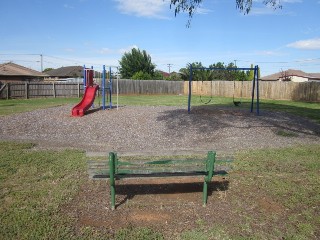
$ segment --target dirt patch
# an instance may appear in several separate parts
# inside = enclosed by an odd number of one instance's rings
[[[90,180],[88,184],[84,185],[76,198],[67,206],[63,207],[63,212],[72,217],[76,220],[78,229],[88,226],[93,227],[107,229],[112,232],[125,227],[149,227],[170,233],[182,232],[189,229],[196,227],[200,222],[208,220],[211,224],[213,220],[210,216],[215,215],[215,221],[221,221],[222,218],[228,221],[233,217],[224,214],[222,209],[228,209],[227,192],[229,182],[227,178],[221,177],[215,177],[213,182],[208,185],[208,202],[207,207],[202,207],[202,194],[203,180],[198,178],[161,179],[134,179],[117,181],[116,186],[116,210],[112,211],[110,208],[110,195],[109,186],[106,181],[102,181]]]
[[[285,208],[281,204],[274,201],[268,197],[267,196],[258,200],[259,206],[263,211],[267,212],[280,213],[285,211]]]

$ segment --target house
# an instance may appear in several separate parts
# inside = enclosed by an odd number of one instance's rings
[[[177,80],[181,80],[181,74],[173,71],[174,72],[168,73],[164,71],[158,70],[157,70],[163,77],[164,79]]]
[[[82,82],[83,72],[83,67],[81,66],[66,66],[68,67],[63,67],[56,69],[51,70],[46,72],[47,76],[48,75],[44,80],[47,81],[51,81],[70,82],[77,81]]]
[[[169,78],[170,76],[170,74],[166,72],[160,70],[158,71],[163,77],[164,78]]]
[[[265,81],[286,81],[299,82],[318,81],[320,82],[320,73],[307,73],[300,70],[288,69],[289,70],[279,72],[277,73],[262,77],[260,80]]]
[[[0,81],[1,83],[20,82],[41,81],[43,80],[46,75],[46,74],[37,71],[11,62],[6,63],[0,64]]]

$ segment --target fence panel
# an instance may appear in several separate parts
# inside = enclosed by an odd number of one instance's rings
[[[118,85],[119,83],[119,94],[183,94],[184,92],[184,82],[182,81],[177,81],[155,80],[138,80],[120,79]],[[116,92],[117,80],[113,80],[112,89],[114,94]]]
[[[48,97],[79,97],[83,95],[83,84],[77,83],[8,83],[1,86],[0,99],[13,98],[25,98]],[[320,82],[305,82],[301,83],[289,82],[269,82],[259,81],[259,91],[261,99],[268,99],[291,100],[303,101],[320,102]],[[134,80],[122,79],[118,81],[119,89],[119,94],[188,94],[188,89],[189,81],[176,81],[154,80]],[[252,90],[252,81],[246,81],[242,82],[240,81],[192,81],[192,94],[196,95],[230,97],[241,98],[251,98]],[[114,80],[112,86],[112,92],[114,95],[117,91],[117,80]]]
[[[303,101],[320,102],[320,82],[305,82],[301,83],[277,81],[278,82],[269,82],[259,81],[259,93],[261,99],[288,100],[296,100]],[[230,81],[192,81],[192,94],[199,95],[210,96],[212,93],[212,96],[231,97],[239,98],[240,97],[247,98],[251,98],[252,90],[252,81],[243,81],[245,82],[237,81],[236,82]],[[188,94],[188,80],[184,84],[184,94]]]
[[[53,89],[52,84],[48,83],[40,83],[42,84],[36,83],[28,83],[27,88],[28,88],[27,91],[28,98],[46,97],[52,97],[53,95]]]

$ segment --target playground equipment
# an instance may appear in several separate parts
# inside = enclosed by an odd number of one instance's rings
[[[85,113],[93,104],[97,93],[99,94],[98,89],[99,91],[99,85],[93,83],[94,78],[97,80],[101,75],[101,73],[93,71],[93,67],[87,69],[84,65],[84,78],[83,82],[84,90],[84,95],[80,103],[73,107],[72,112],[72,116],[83,116]],[[102,108],[103,110],[108,109],[112,109],[112,71],[112,67],[109,67],[109,80],[107,80],[107,76],[105,64],[103,66],[101,82]],[[118,108],[118,92],[119,94],[118,81],[119,75],[117,75],[117,110]],[[100,75],[97,79],[96,74]],[[106,105],[108,101],[108,106]]]
[[[109,109],[112,109],[112,95],[113,75],[116,75],[117,77],[116,88],[116,93],[117,103],[116,107],[118,110],[119,96],[119,80],[118,67],[111,66],[110,65],[108,74],[109,76],[109,80],[107,80],[107,76],[106,67],[107,66],[103,65],[102,76],[102,84],[101,82],[102,88],[102,108],[103,110],[107,109],[106,102],[108,99],[108,95],[109,97]],[[113,72],[112,69],[115,68],[117,69],[117,72]]]
[[[85,112],[91,107],[94,101],[97,92],[99,88],[99,85],[94,85],[93,82],[94,71],[95,70],[91,69],[84,68],[84,84],[85,92],[83,97],[80,103],[73,107],[72,112],[72,116],[76,116],[80,117],[84,116]]]
[[[241,86],[240,97],[239,101],[237,101],[235,100],[235,96],[236,82],[234,78],[233,83],[233,102],[235,106],[240,106],[242,102],[242,98],[243,84],[243,78],[241,81]]]
[[[211,93],[210,97],[208,101],[205,101],[203,100],[201,94],[200,97],[200,101],[205,104],[209,104],[212,100],[213,98],[212,91],[213,87],[212,80],[209,82],[211,82],[211,86],[210,93]],[[202,81],[201,87],[201,91],[202,93],[202,89],[204,81]]]
[[[188,113],[192,112],[191,111],[191,104],[192,90],[192,86],[193,70],[209,70],[238,71],[238,70],[243,71],[254,70],[254,77],[252,81],[252,86],[251,103],[251,107],[250,112],[253,112],[254,107],[254,103],[255,93],[256,91],[256,114],[260,116],[259,101],[259,81],[258,76],[259,68],[257,64],[254,68],[193,68],[191,64],[190,66],[189,73],[188,95]],[[236,106],[240,106],[241,102],[241,100],[239,101],[235,101],[233,97],[233,102]],[[242,89],[241,91],[241,96],[242,94]]]

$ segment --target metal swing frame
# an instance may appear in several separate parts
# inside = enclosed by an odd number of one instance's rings
[[[257,64],[254,68],[203,68],[193,68],[191,64],[190,63],[189,74],[188,94],[188,113],[191,113],[191,108],[192,88],[193,70],[233,70],[237,71],[238,70],[243,71],[247,71],[254,70],[254,77],[252,81],[252,88],[251,101],[251,105],[250,112],[252,113],[254,109],[254,100],[256,96],[256,115],[260,115],[260,111],[259,88],[259,81],[258,76],[259,68]],[[255,93],[256,91],[256,95],[255,97]]]

